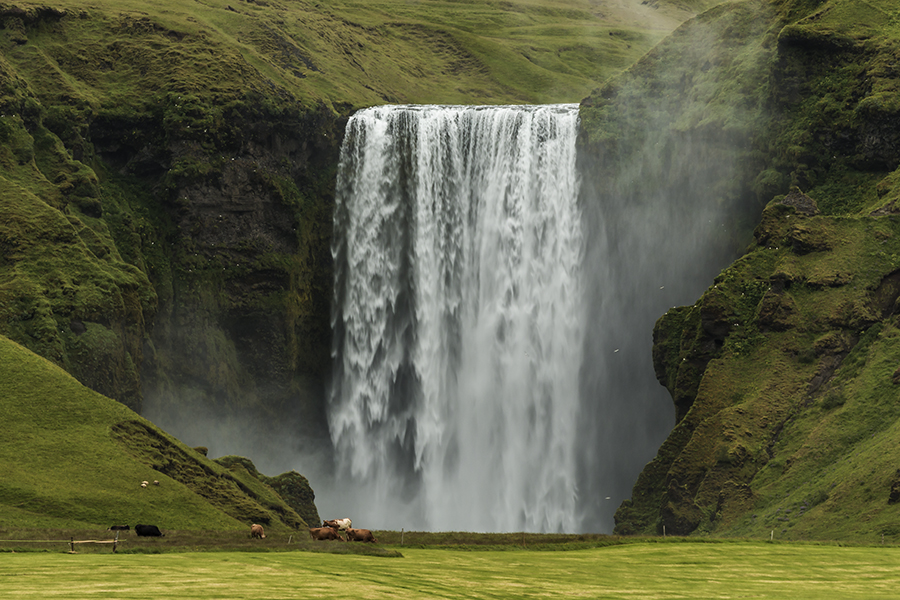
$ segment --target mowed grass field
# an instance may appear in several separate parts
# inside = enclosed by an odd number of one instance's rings
[[[399,548],[403,557],[322,554],[310,552],[213,552],[148,555],[39,553],[8,553],[0,555],[0,586],[3,598],[118,598],[274,599],[327,597],[336,599],[421,598],[532,598],[677,599],[757,598],[798,600],[900,598],[900,547],[842,547],[830,545],[794,545],[763,543],[683,543],[633,543],[619,546],[570,551],[493,550],[487,551]]]

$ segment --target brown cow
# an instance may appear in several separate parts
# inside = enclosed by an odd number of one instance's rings
[[[320,528],[310,528],[309,531],[312,539],[317,541],[336,540],[345,541],[344,538],[339,535],[336,530],[330,527],[322,527]]]
[[[356,529],[348,528],[346,532],[349,541],[355,541],[377,543],[377,539],[373,535],[370,530],[364,529]]]
[[[262,539],[266,538],[263,527],[258,524],[251,524],[251,538],[255,538]]]
[[[337,530],[346,530],[351,527],[352,523],[350,518],[341,518],[343,519],[325,520],[323,522],[323,527],[329,527],[333,528]]]

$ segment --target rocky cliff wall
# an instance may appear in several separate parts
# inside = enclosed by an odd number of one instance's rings
[[[831,3],[772,3],[769,24],[756,35],[760,68],[714,83],[705,77],[677,94],[697,96],[696,84],[740,107],[748,97],[728,87],[739,81],[755,91],[757,116],[744,120],[747,141],[717,153],[736,152],[742,167],[714,195],[727,200],[730,190],[746,190],[767,204],[746,253],[718,275],[696,304],[667,310],[654,329],[653,363],[658,377],[675,402],[677,423],[616,514],[617,533],[777,536],[792,539],[842,538],[876,540],[879,534],[894,536],[896,470],[888,448],[897,441],[894,396],[897,261],[895,207],[897,106],[889,90],[897,90],[898,40],[887,30],[879,29],[878,7],[839,10]],[[751,35],[747,45],[724,44],[743,56],[754,43]],[[701,112],[715,113],[714,100]]]
[[[334,177],[343,121],[326,111],[292,111],[275,115],[246,113],[230,117],[241,124],[239,137],[226,143],[213,139],[212,150],[186,140],[170,144],[169,165],[192,165],[174,176],[169,168],[164,182],[168,199],[158,214],[163,250],[159,264],[150,265],[150,277],[159,293],[159,311],[145,351],[143,388],[148,415],[165,425],[193,419],[199,414],[216,415],[223,420],[257,413],[269,422],[321,434],[324,425],[324,385],[330,365],[331,232]],[[132,159],[124,168],[138,172],[146,166]]]
[[[319,432],[323,423],[323,386],[330,356],[331,216],[334,177],[343,123],[333,108],[305,105],[243,62],[222,57],[206,90],[195,86],[208,73],[187,50],[210,46],[204,36],[169,29],[149,19],[99,18],[86,12],[5,7],[0,10],[0,162],[0,198],[6,218],[0,228],[0,332],[66,368],[90,387],[139,411],[178,420],[183,405],[198,404],[226,416],[254,410]],[[117,43],[98,46],[88,41],[98,34]]]

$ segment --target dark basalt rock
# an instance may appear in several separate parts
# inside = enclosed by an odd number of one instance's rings
[[[800,214],[806,216],[814,216],[820,213],[815,200],[804,194],[798,188],[794,188],[781,200],[781,204],[792,207]]]

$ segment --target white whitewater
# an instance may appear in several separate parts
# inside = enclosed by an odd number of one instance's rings
[[[443,106],[387,106],[360,111],[348,122],[338,175],[333,254],[335,259],[334,374],[328,415],[340,481],[348,483],[339,504],[363,527],[479,531],[575,531],[579,525],[576,478],[576,432],[585,313],[581,277],[583,243],[576,158],[577,105],[485,107]]]

